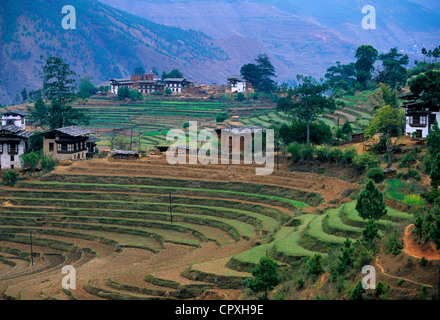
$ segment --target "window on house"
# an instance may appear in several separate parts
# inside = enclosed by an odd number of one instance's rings
[[[0,154],[4,153],[3,152],[3,144],[0,144]]]
[[[8,147],[8,153],[11,154],[17,154],[18,152],[18,145],[16,144],[9,144]]]
[[[49,151],[52,152],[54,151],[54,143],[49,143]]]

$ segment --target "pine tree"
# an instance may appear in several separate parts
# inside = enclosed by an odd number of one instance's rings
[[[365,188],[357,198],[356,209],[361,217],[366,220],[369,220],[363,231],[363,240],[369,244],[370,249],[374,249],[374,240],[378,235],[378,229],[375,221],[378,220],[388,213],[383,199],[383,194],[377,189],[372,180],[369,180]]]
[[[357,199],[356,209],[361,217],[366,220],[378,220],[388,213],[383,199],[383,194],[377,189],[372,180],[369,180],[364,190],[360,194]]]
[[[338,258],[339,262],[338,263],[338,269],[337,269],[339,273],[343,273],[348,269],[352,267],[353,265],[354,259],[353,261],[354,248],[352,248],[352,243],[348,237],[344,243],[344,245],[341,249],[341,254]]]
[[[309,273],[313,275],[319,275],[323,273],[324,271],[324,267],[322,263],[322,255],[318,254],[316,254],[310,258],[307,263]]]
[[[363,300],[363,294],[367,293],[365,292],[367,291],[363,288],[362,283],[363,282],[359,281],[355,288],[353,290],[350,295],[350,299],[353,300]]]
[[[362,240],[367,243],[369,244],[369,248],[372,249],[374,248],[374,242],[373,242],[376,237],[378,237],[378,228],[376,222],[373,220],[369,220],[366,226],[363,230],[363,236]]]
[[[264,291],[264,299],[267,300],[268,296],[268,291],[273,289],[280,281],[279,276],[278,278],[277,263],[270,257],[266,251],[266,255],[260,258],[258,265],[252,270],[252,274],[253,278],[249,280],[248,286],[251,290],[255,292],[259,292]]]

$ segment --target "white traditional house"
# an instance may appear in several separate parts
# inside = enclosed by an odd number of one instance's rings
[[[109,80],[111,84],[110,85],[110,92],[113,94],[117,94],[120,87],[127,87],[130,91],[135,83],[135,82],[130,79],[112,79],[110,80]]]
[[[162,81],[165,83],[165,88],[170,88],[173,93],[180,93],[185,89],[190,88],[193,86],[193,82],[186,80],[188,79],[182,78],[167,78]]]
[[[435,122],[436,122],[440,125],[440,105],[429,105],[417,99],[416,95],[408,94],[400,98],[408,101],[403,103],[402,107],[405,108],[406,120],[406,134],[412,136],[420,138],[425,138],[427,137]]]
[[[25,112],[18,110],[11,110],[13,111],[8,111],[2,114],[2,121],[1,125],[4,126],[10,125],[14,125],[24,130],[26,126],[26,122],[25,117],[26,116]]]
[[[30,132],[25,130],[18,126],[11,124],[0,127],[0,170],[15,169],[21,169],[21,165],[20,156],[28,151],[29,147],[28,148],[29,138],[34,134]]]
[[[241,92],[242,93],[246,92],[247,88],[247,84],[246,80],[242,77],[238,76],[233,76],[226,79],[228,80],[228,84],[229,90],[233,93],[237,93]]]

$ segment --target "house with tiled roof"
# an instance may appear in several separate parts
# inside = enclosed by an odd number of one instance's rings
[[[94,143],[96,147],[97,139],[91,139],[90,135],[93,131],[76,126],[69,126],[56,129],[48,130],[42,133],[43,139],[43,151],[46,156],[50,156],[54,159],[59,160],[83,160],[93,156],[91,150],[95,150],[94,146],[89,145]]]
[[[28,152],[29,148],[29,138],[34,134],[20,127],[13,124],[8,124],[0,127],[0,170],[15,169],[21,169],[20,155]]]

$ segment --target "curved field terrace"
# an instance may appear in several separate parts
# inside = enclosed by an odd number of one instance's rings
[[[169,166],[164,157],[151,156],[138,161],[126,161],[101,159],[79,162],[67,167],[58,166],[56,170],[37,179],[20,180],[14,187],[1,187],[3,204],[0,213],[0,293],[6,299],[197,299],[215,291],[225,299],[239,299],[253,268],[267,251],[282,266],[318,253],[325,255],[327,248],[341,245],[346,238],[359,239],[362,235],[362,222],[354,212],[354,202],[341,196],[358,186],[335,178],[309,173],[280,171],[264,177],[255,175],[255,168],[251,166]],[[60,270],[68,264],[76,268],[77,281],[75,290],[64,290],[60,284],[64,276]],[[410,215],[392,211],[387,220],[379,221],[379,228],[408,219]],[[32,232],[32,259],[30,251],[30,232]]]

